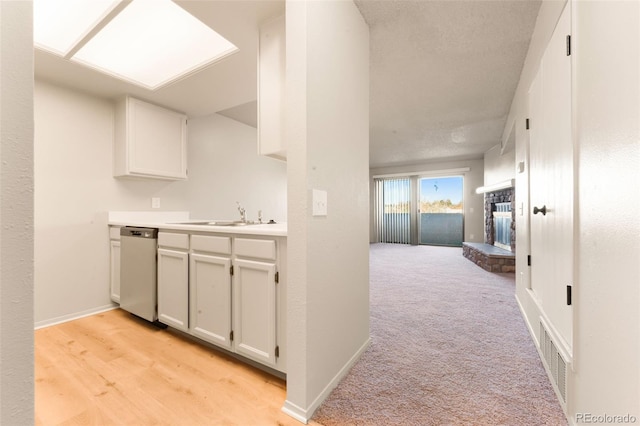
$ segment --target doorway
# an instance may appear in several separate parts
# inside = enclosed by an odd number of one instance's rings
[[[418,222],[419,232],[419,244],[461,247],[464,238],[463,215],[463,176],[453,176],[452,177],[420,178],[418,187],[419,193],[419,218]]]

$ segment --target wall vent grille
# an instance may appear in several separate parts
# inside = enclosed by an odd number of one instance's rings
[[[540,349],[547,367],[550,373],[554,383],[558,390],[563,402],[566,403],[567,363],[558,350],[549,332],[542,321],[540,321]]]
[[[557,359],[558,361],[558,383],[557,383],[559,391],[564,402],[566,402],[566,373],[567,375],[566,363],[558,353]]]

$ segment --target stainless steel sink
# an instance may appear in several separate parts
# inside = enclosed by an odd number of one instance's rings
[[[252,221],[247,222],[235,221],[189,221],[185,222],[178,222],[173,224],[188,225],[194,225],[217,226],[242,226],[253,225],[257,225],[260,223],[250,222]]]
[[[230,221],[216,221],[214,222],[210,222],[209,225],[218,226],[241,226],[252,225],[257,224],[252,222]]]

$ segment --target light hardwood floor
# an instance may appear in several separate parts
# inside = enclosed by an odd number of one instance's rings
[[[286,398],[285,381],[169,330],[160,330],[122,310],[118,309],[35,331],[35,403],[36,425],[267,425],[298,426],[302,424],[280,410]]]

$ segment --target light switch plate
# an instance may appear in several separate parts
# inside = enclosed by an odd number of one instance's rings
[[[151,207],[155,209],[161,208],[160,207],[160,198],[153,197],[151,200]]]
[[[312,216],[327,216],[327,192],[323,190],[312,189]]]

